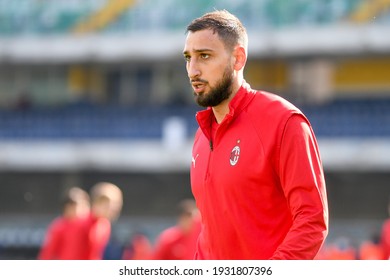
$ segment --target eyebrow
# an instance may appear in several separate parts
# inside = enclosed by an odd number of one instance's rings
[[[193,51],[196,53],[211,52],[213,52],[213,50],[211,49],[198,49]],[[189,54],[190,51],[184,50],[183,52],[184,56],[185,54]]]

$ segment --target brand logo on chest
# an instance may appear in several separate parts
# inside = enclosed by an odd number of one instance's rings
[[[240,148],[239,143],[240,145],[240,140],[238,140],[237,143],[237,145],[233,147],[233,148],[230,154],[230,162],[231,166],[235,166],[237,163],[240,157]]]

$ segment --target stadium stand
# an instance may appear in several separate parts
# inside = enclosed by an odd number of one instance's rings
[[[157,140],[161,139],[164,120],[175,115],[184,119],[189,129],[186,137],[191,137],[197,128],[194,118],[195,107],[191,108],[169,107],[128,107],[110,106],[98,107],[91,105],[84,106],[69,106],[59,109],[36,108],[22,111],[9,110],[0,112],[0,140],[23,139],[54,140],[59,139],[129,139],[146,139]],[[381,137],[385,138],[390,137],[390,126],[384,125],[390,123],[390,98],[382,99],[375,99],[365,98],[353,99],[339,98],[328,103],[317,105],[303,105],[302,109],[311,121],[318,137],[356,137],[360,138]]]
[[[18,34],[38,34],[45,35],[72,32],[101,32],[107,30],[111,32],[130,32],[164,30],[180,30],[187,24],[189,19],[210,10],[223,8],[231,10],[241,17],[248,28],[278,28],[283,27],[331,24],[344,21],[354,12],[353,18],[359,21],[377,14],[380,9],[387,8],[384,3],[382,7],[375,3],[359,8],[363,0],[324,1],[318,0],[295,0],[287,2],[279,0],[262,0],[258,1],[246,0],[237,3],[220,0],[206,1],[196,1],[184,4],[179,0],[145,0],[141,1],[127,0],[94,1],[90,0],[83,1],[75,0],[68,1],[62,0],[53,2],[48,0],[40,1],[21,0],[17,2],[10,0],[0,0],[1,9],[0,16],[0,34],[14,36]],[[175,17],[172,17],[171,11],[175,11]]]
[[[350,18],[354,21],[359,22],[366,23],[377,17],[382,17],[382,15],[386,15],[387,12],[390,7],[390,1],[386,0],[376,0],[374,1],[369,1],[371,2],[366,1],[361,3],[355,11],[351,14]]]

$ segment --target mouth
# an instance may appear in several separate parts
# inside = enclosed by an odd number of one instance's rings
[[[205,82],[195,81],[191,81],[192,89],[193,87],[194,92],[198,94],[204,92],[206,85],[206,83]]]

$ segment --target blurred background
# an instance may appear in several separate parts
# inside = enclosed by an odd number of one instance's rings
[[[120,235],[124,243],[136,231],[143,231],[153,240],[160,231],[175,222],[175,203],[184,198],[192,197],[189,181],[192,138],[197,126],[194,116],[199,107],[194,104],[182,54],[186,26],[192,19],[215,9],[226,9],[238,16],[246,26],[249,34],[249,57],[245,74],[252,87],[277,93],[296,104],[309,118],[317,136],[324,164],[330,211],[330,230],[327,242],[334,242],[341,238],[356,248],[380,229],[383,221],[388,217],[387,205],[390,190],[390,0],[241,0],[237,1],[207,0],[185,1],[175,0],[0,0],[0,259],[34,259],[41,244],[48,224],[61,212],[60,197],[70,186],[79,186],[88,191],[97,181],[109,181],[120,186],[124,195],[124,207],[118,222]]]

